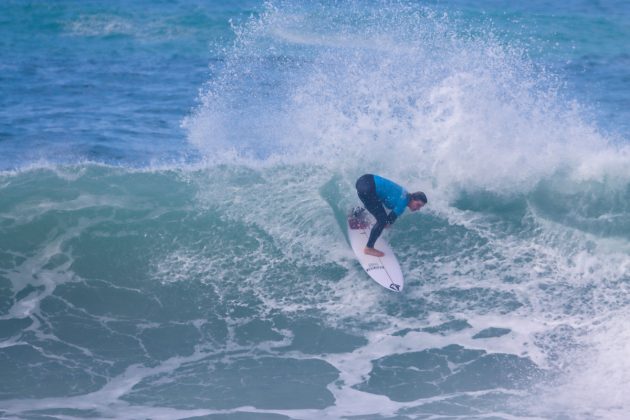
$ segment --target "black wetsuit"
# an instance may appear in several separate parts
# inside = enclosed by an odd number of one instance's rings
[[[365,174],[358,179],[356,183],[357,194],[367,210],[376,218],[376,222],[371,231],[369,239],[366,247],[373,248],[376,241],[381,234],[384,228],[388,224],[392,224],[397,219],[398,215],[396,211],[392,211],[388,214],[384,207],[384,202],[389,201],[391,205],[391,199],[378,197],[377,189],[374,175],[370,174]],[[400,193],[406,197],[406,191],[396,184],[383,178],[378,178],[383,182],[391,183],[396,187],[400,188]],[[404,204],[400,211],[400,204],[397,211],[404,212]],[[400,196],[397,201],[400,202]]]

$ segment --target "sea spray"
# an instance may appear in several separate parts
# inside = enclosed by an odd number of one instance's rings
[[[197,107],[185,121],[190,147],[199,150],[199,160],[167,164],[111,165],[80,161],[61,165],[52,157],[0,175],[0,415],[5,416],[46,416],[179,418],[197,416],[318,419],[351,416],[427,416],[531,418],[621,416],[625,411],[629,369],[622,356],[629,345],[624,329],[628,304],[628,151],[624,141],[612,140],[589,119],[584,107],[550,69],[530,56],[527,46],[460,14],[403,2],[287,2],[268,3],[249,18],[233,20],[234,43],[221,45]],[[345,212],[358,201],[352,184],[363,172],[376,172],[429,195],[430,205],[417,214],[402,216],[388,235],[406,275],[405,294],[393,294],[374,286],[357,264],[343,234]],[[110,35],[86,34],[106,42]]]

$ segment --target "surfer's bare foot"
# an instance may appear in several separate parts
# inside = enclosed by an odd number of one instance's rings
[[[385,254],[382,252],[374,248],[365,247],[364,252],[365,254],[377,257],[383,257]]]

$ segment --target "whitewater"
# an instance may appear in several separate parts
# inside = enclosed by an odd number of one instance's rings
[[[141,418],[274,419],[626,419],[630,412],[630,179],[628,46],[630,9],[621,2],[604,2],[600,9],[588,4],[505,6],[470,1],[436,2],[378,1],[246,1],[207,6],[184,0],[152,4],[6,3],[0,69],[2,108],[0,120],[0,417],[15,419]],[[387,234],[405,275],[405,292],[394,294],[372,282],[355,260],[345,234],[346,214],[358,201],[353,183],[363,173],[376,173],[429,196],[429,204],[418,213],[404,215]],[[586,26],[596,39],[579,37]]]

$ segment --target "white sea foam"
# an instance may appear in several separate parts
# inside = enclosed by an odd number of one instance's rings
[[[609,361],[622,358],[602,350],[616,324],[608,319],[599,328],[587,321],[591,316],[627,307],[623,285],[628,273],[627,238],[607,238],[581,229],[587,215],[550,217],[533,198],[544,183],[562,200],[570,190],[586,201],[593,183],[614,194],[622,194],[630,181],[630,148],[603,135],[589,120],[581,105],[567,97],[558,78],[533,63],[524,49],[507,45],[491,32],[471,34],[455,20],[421,9],[405,14],[356,15],[350,26],[332,11],[315,10],[319,24],[313,24],[309,9],[269,7],[264,14],[237,29],[237,42],[227,51],[225,71],[207,85],[200,108],[185,123],[190,141],[211,159],[226,163],[225,156],[259,172],[275,196],[290,197],[301,206],[290,204],[286,212],[273,201],[260,202],[264,216],[259,223],[291,253],[292,247],[317,249],[341,238],[322,233],[336,225],[316,204],[317,196],[301,199],[299,185],[324,185],[329,178],[339,177],[341,207],[353,200],[352,181],[363,172],[377,172],[413,188],[424,189],[430,197],[431,216],[479,240],[458,251],[440,248],[447,255],[433,256],[427,251],[398,252],[412,285],[405,292],[417,300],[451,289],[461,291],[477,288],[514,299],[521,307],[476,307],[465,301],[453,301],[448,313],[467,319],[477,331],[483,326],[508,326],[510,334],[485,341],[472,340],[469,332],[449,336],[434,344],[426,334],[410,333],[406,339],[384,339],[387,343],[429,340],[428,347],[453,343],[529,357],[542,367],[562,370],[578,356],[555,339],[553,331],[574,325],[571,337],[579,341],[585,334],[583,358],[596,360],[597,368],[589,369],[590,387],[603,380]],[[334,298],[323,306],[333,320],[357,318],[377,322],[406,324],[383,315],[383,296],[363,279],[350,260],[349,272],[336,284]],[[348,383],[357,383],[369,368],[369,361],[380,355],[419,349],[410,344],[383,349],[372,338],[367,346],[349,355],[328,358]],[[458,209],[454,205],[462,194],[491,194],[483,200],[522,200],[524,209],[519,232],[494,214]],[[338,403],[330,415],[355,412],[390,414],[395,412],[382,397],[368,397],[348,388],[337,393]],[[276,184],[276,167],[292,168],[311,167],[314,173],[281,192]],[[612,414],[625,404],[613,395],[601,400],[604,413]],[[608,378],[621,390],[630,368],[612,361],[621,372]],[[602,210],[599,222],[624,221],[623,211]],[[347,266],[344,253],[337,249],[326,257]],[[565,410],[576,390],[578,386],[566,390]],[[617,336],[613,347],[623,351],[625,341]],[[290,177],[280,176],[279,184],[294,184]],[[296,210],[309,217],[288,216]],[[350,401],[358,397],[363,404],[353,405]],[[251,217],[236,210],[239,219]],[[318,221],[311,232],[309,219]],[[286,65],[277,66],[279,56]],[[426,327],[427,318],[417,322]]]
[[[132,35],[138,30],[132,21],[115,15],[84,15],[77,19],[66,24],[69,32],[75,35],[86,36],[128,35]]]
[[[228,153],[293,164],[301,162],[318,163],[334,171],[355,175],[370,167],[408,184],[421,180],[443,195],[463,188],[509,193],[530,191],[542,180],[564,171],[577,182],[620,176],[622,186],[628,182],[627,164],[629,157],[627,147],[614,145],[587,122],[579,104],[566,99],[554,77],[535,67],[524,50],[502,44],[491,32],[474,36],[457,27],[458,23],[420,9],[404,18],[395,14],[357,17],[353,27],[323,23],[314,27],[307,11],[286,11],[270,7],[261,17],[238,29],[236,46],[227,51],[226,69],[206,87],[202,107],[185,123],[191,142],[215,160]],[[274,65],[280,58],[288,63],[284,68]],[[332,12],[322,20],[341,18]],[[366,32],[359,37],[357,27]],[[261,82],[270,88],[261,90]]]
[[[75,167],[46,166],[2,174],[5,188],[42,168],[73,185],[97,168],[121,176],[120,184],[134,183],[129,174],[171,175],[193,191],[178,203],[163,203],[159,192],[139,200],[123,190],[124,198],[84,192],[61,203],[42,199],[36,206],[26,203],[9,217],[34,217],[46,211],[70,213],[105,204],[122,212],[162,206],[145,218],[171,213],[173,225],[211,214],[224,231],[210,229],[187,242],[176,227],[155,237],[169,246],[155,248],[150,265],[156,284],[172,287],[198,281],[224,299],[231,290],[256,298],[264,308],[243,319],[227,319],[226,351],[272,354],[294,337],[286,330],[281,340],[259,342],[251,349],[234,343],[234,329],[253,318],[275,312],[290,316],[317,311],[325,325],[363,336],[368,343],[346,353],[313,355],[294,350],[285,354],[299,359],[320,358],[340,370],[340,382],[328,385],[337,402],[326,410],[260,410],[248,407],[225,410],[180,410],[129,404],[120,399],[150,375],[173,373],[186,363],[202,360],[212,352],[197,348],[192,356],[171,358],[152,367],[130,366],[99,391],[78,397],[6,401],[3,408],[15,413],[29,409],[61,408],[94,409],[102,416],[167,418],[241,411],[281,413],[296,418],[335,418],[355,414],[395,415],[397,410],[452,396],[402,403],[353,388],[369,375],[373,360],[386,356],[458,344],[467,348],[531,358],[537,366],[557,373],[552,399],[514,391],[526,404],[523,417],[563,415],[614,417],[626,411],[630,367],[625,361],[629,340],[624,331],[629,262],[627,238],[592,233],[535,199],[543,183],[556,193],[576,192],[578,198],[594,182],[616,194],[628,187],[628,147],[613,144],[583,117],[580,106],[566,99],[557,80],[534,66],[525,51],[502,44],[491,32],[472,35],[447,18],[420,9],[410,14],[365,16],[333,33],[335,15],[320,15],[323,27],[299,27],[310,20],[299,8],[290,13],[270,6],[265,13],[237,30],[238,40],[226,54],[225,69],[206,87],[201,106],[185,123],[192,143],[205,153],[206,161],[190,165],[160,165],[136,170],[86,164]],[[357,265],[343,235],[345,210],[357,201],[352,183],[362,172],[379,172],[414,189],[427,190],[431,204],[421,214],[401,218],[390,237],[408,277],[405,295],[393,296],[369,280]],[[16,302],[5,319],[35,316],[40,302],[62,283],[71,280],[73,256],[65,245],[95,224],[112,220],[94,218],[77,224],[34,253],[7,276],[16,292],[28,284],[45,287]],[[472,327],[439,335],[422,330],[455,319],[465,320]],[[513,199],[518,216],[470,203],[475,200],[500,206]],[[479,340],[473,335],[490,327],[510,329],[506,335]],[[623,210],[605,210],[594,218],[623,221]],[[97,22],[95,35],[130,30]],[[140,237],[137,218],[115,220]],[[55,270],[42,267],[58,253],[68,256]],[[158,326],[149,318],[139,326],[141,331]],[[493,413],[510,419],[511,413]],[[590,220],[587,211],[577,214]],[[204,321],[194,320],[197,330]]]

